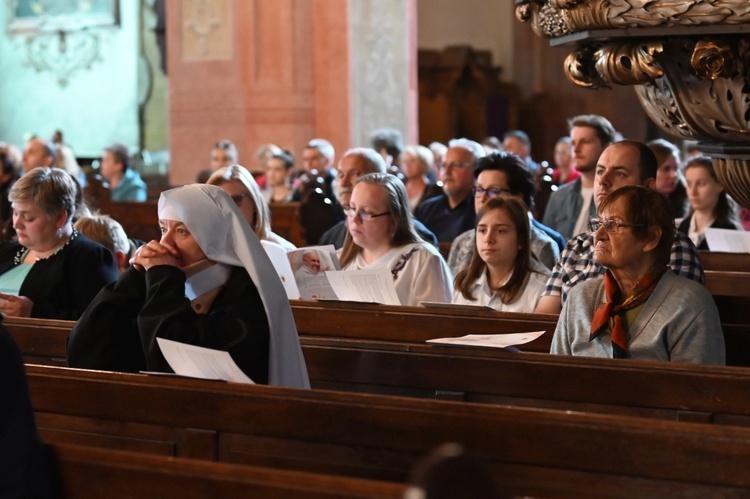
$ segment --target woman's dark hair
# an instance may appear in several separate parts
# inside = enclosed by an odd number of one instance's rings
[[[661,237],[656,247],[653,251],[656,256],[656,261],[667,265],[670,261],[670,256],[675,234],[675,228],[673,216],[667,198],[661,194],[642,186],[626,186],[611,192],[601,203],[598,208],[598,215],[602,213],[619,200],[623,200],[625,223],[643,225],[631,228],[639,239],[645,239],[649,237],[649,231],[655,228],[661,229]]]
[[[293,169],[295,165],[294,162],[294,156],[292,152],[288,150],[282,150],[281,152],[272,154],[268,159],[277,159],[281,161],[284,165],[285,169],[288,170]]]
[[[739,228],[741,227],[738,216],[738,210],[736,202],[730,197],[725,188],[719,195],[717,203],[714,209],[714,220],[728,223],[732,223]],[[691,168],[703,168],[707,170],[714,181],[721,184],[715,171],[711,158],[706,156],[695,156],[686,163],[685,171]],[[692,216],[694,209],[691,207],[687,216]]]
[[[466,450],[460,443],[445,443],[435,449],[416,463],[409,474],[409,485],[416,488],[421,492],[420,497],[427,499],[498,499],[509,497],[498,489],[493,478],[493,473],[486,461],[477,455]]]
[[[511,275],[507,282],[501,287],[496,289],[490,283],[490,289],[499,294],[503,303],[512,303],[520,292],[528,273],[532,271],[530,264],[531,255],[530,244],[530,225],[526,206],[522,201],[513,198],[503,196],[489,199],[480,210],[475,221],[475,235],[473,245],[473,255],[467,267],[460,271],[455,278],[454,287],[468,300],[475,300],[472,290],[473,285],[482,274],[487,271],[487,265],[480,257],[476,241],[477,235],[476,230],[483,217],[491,211],[496,210],[505,210],[515,227],[518,242],[520,247],[516,257]]]
[[[521,194],[529,210],[533,207],[534,196],[536,193],[536,185],[533,176],[526,168],[524,161],[518,156],[514,154],[501,151],[495,151],[480,159],[474,172],[475,180],[482,171],[501,171],[506,174],[509,189],[515,194]]]
[[[681,218],[685,216],[688,205],[687,197],[686,182],[681,170],[681,158],[679,149],[673,144],[663,139],[655,139],[646,144],[652,151],[656,157],[657,161],[657,177],[658,175],[658,169],[671,157],[673,157],[677,166],[677,180],[674,190],[667,195],[674,218]]]
[[[14,169],[14,165],[11,159],[4,152],[0,152],[0,165],[3,174],[13,173]]]

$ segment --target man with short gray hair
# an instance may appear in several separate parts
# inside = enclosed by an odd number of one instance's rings
[[[422,221],[437,237],[439,242],[451,242],[459,235],[474,227],[475,213],[472,192],[474,181],[474,170],[479,159],[486,155],[484,148],[477,142],[463,138],[450,140],[440,171],[440,178],[443,184],[443,194],[427,200],[418,207],[415,213],[415,217]]]

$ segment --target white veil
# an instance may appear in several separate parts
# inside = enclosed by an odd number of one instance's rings
[[[230,196],[216,185],[194,184],[168,190],[161,194],[158,205],[159,218],[183,222],[208,258],[228,265],[244,267],[257,288],[264,305],[270,329],[269,368],[269,385],[302,388],[310,388],[307,371],[289,301],[278,275],[256,236]]]

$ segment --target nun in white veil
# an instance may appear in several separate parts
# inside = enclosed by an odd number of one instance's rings
[[[163,237],[140,248],[131,262],[133,266],[114,283],[104,288],[79,320],[68,341],[68,362],[71,367],[132,371],[143,369],[165,370],[169,369],[155,342],[157,336],[207,347],[227,350],[242,369],[253,379],[253,366],[263,364],[267,344],[267,381],[270,385],[309,388],[309,381],[288,299],[278,276],[255,235],[231,198],[218,186],[194,184],[162,192],[158,208]],[[190,244],[196,243],[198,256],[191,260],[187,253],[176,251],[182,237]],[[265,382],[263,373],[255,375]]]

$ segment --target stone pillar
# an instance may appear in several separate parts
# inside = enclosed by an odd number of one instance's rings
[[[377,128],[386,127],[400,129],[406,143],[418,143],[418,99],[416,29],[416,0],[356,0],[351,3],[352,38],[351,43],[352,77],[353,99],[352,136],[354,145],[369,145],[369,134]]]
[[[177,185],[192,182],[199,171],[208,167],[210,149],[217,140],[230,139],[237,145],[241,163],[249,167],[254,160],[254,153],[261,144],[271,142],[300,154],[307,139],[324,136],[334,144],[338,155],[349,147],[365,144],[371,130],[383,125],[400,128],[408,140],[416,140],[416,31],[415,0],[167,0],[168,70],[170,101],[170,184]]]

